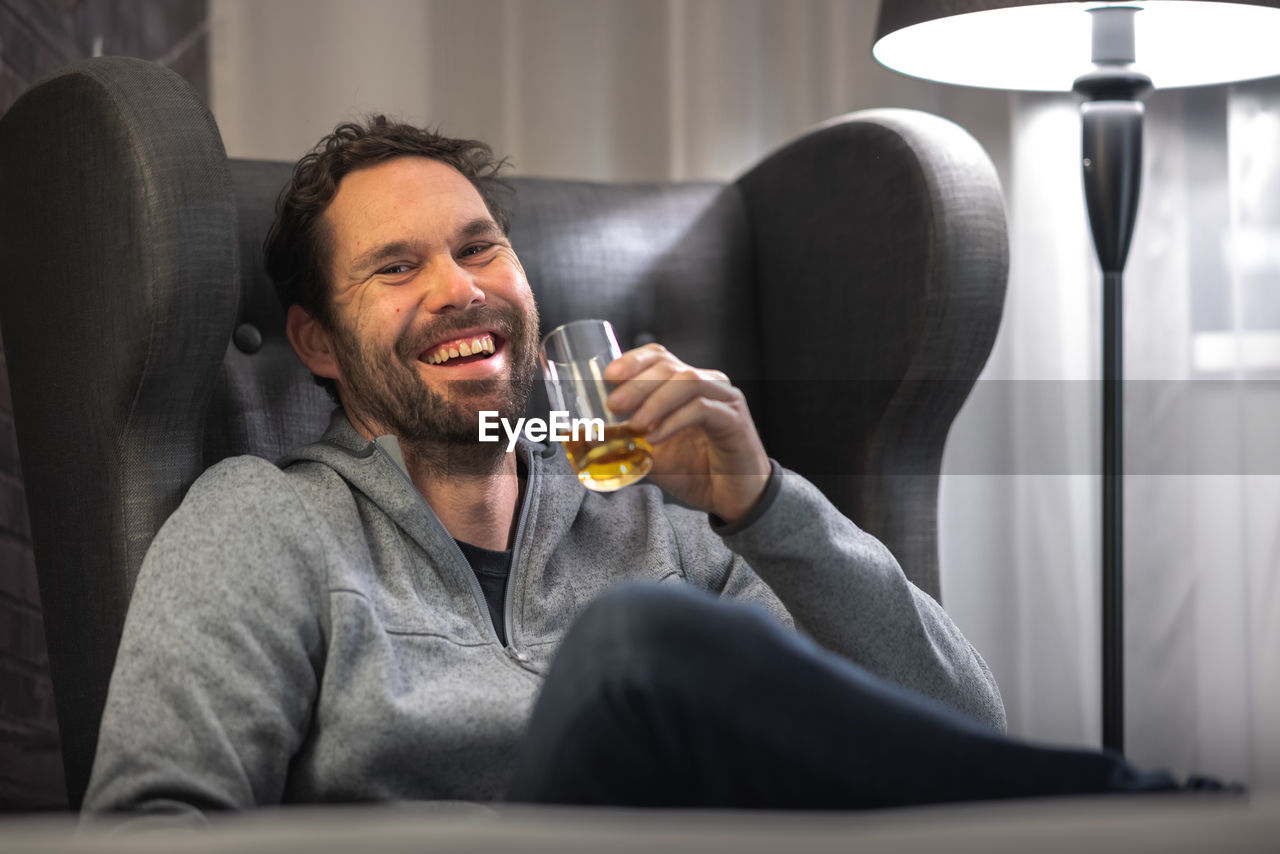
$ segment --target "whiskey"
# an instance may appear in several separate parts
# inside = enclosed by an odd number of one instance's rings
[[[564,443],[569,460],[582,484],[588,489],[599,492],[611,492],[643,479],[653,465],[652,448],[639,431],[623,426],[612,425],[604,427],[604,441],[568,441]]]

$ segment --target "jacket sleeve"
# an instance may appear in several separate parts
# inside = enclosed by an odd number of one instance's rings
[[[981,657],[934,599],[913,585],[886,547],[843,515],[807,480],[774,464],[774,477],[759,510],[740,523],[710,527],[736,556],[720,589],[724,595],[761,600],[761,580],[802,630],[826,648],[840,654],[874,674],[938,700],[1002,731],[1006,724],[1003,703],[993,675]],[[766,596],[761,604],[776,609]]]
[[[86,813],[125,811],[179,816],[277,803],[282,799],[289,762],[303,740],[319,680],[325,634],[324,558],[312,538],[297,535],[313,528],[299,499],[281,471],[265,461],[241,458],[216,465],[195,484],[177,512],[165,523],[145,558],[134,591],[105,706],[97,752],[84,806]]]

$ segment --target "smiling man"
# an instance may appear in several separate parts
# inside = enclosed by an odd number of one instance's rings
[[[330,289],[311,310],[295,302],[288,309],[287,332],[293,347],[314,375],[334,382],[350,425],[365,439],[395,435],[412,481],[450,533],[464,542],[498,551],[509,548],[519,490],[515,457],[498,446],[478,442],[478,412],[492,409],[513,420],[523,412],[535,377],[538,315],[524,272],[504,232],[475,187],[453,165],[425,157],[398,157],[346,174],[317,226],[324,231]]]
[[[1169,785],[1167,778],[1143,778],[1116,756],[1022,746],[1003,737],[1003,707],[989,670],[935,601],[910,584],[887,549],[835,510],[814,487],[768,460],[741,394],[722,373],[691,368],[657,344],[629,351],[607,368],[611,404],[654,445],[653,481],[607,495],[583,490],[557,446],[477,442],[479,411],[519,417],[534,381],[538,318],[532,292],[510,243],[495,161],[486,147],[378,119],[339,127],[296,166],[266,245],[267,265],[287,308],[287,336],[301,359],[339,404],[323,437],[276,463],[246,456],[223,461],[201,476],[152,544],[137,581],[104,716],[86,808],[187,815],[281,803],[461,799],[709,806],[856,807]]]

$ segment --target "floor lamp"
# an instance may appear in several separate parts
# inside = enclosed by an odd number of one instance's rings
[[[1057,0],[881,0],[873,54],[882,64],[909,75],[946,83],[1008,90],[1074,91],[1081,100],[1083,134],[1082,163],[1086,205],[1103,277],[1102,524],[1102,745],[1124,752],[1123,675],[1123,272],[1136,217],[1141,175],[1143,99],[1151,89],[1217,84],[1280,74],[1280,0],[1131,0],[1127,2],[1061,2]]]

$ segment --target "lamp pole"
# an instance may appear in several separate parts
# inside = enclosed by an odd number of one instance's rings
[[[1082,161],[1085,196],[1094,243],[1103,274],[1102,529],[1102,717],[1103,747],[1124,752],[1123,592],[1123,272],[1135,224],[1141,178],[1143,98],[1152,89],[1151,79],[1128,68],[1134,60],[1134,7],[1104,7],[1089,11],[1092,16],[1094,70],[1076,79],[1073,89],[1083,100],[1081,106],[1083,134]]]

